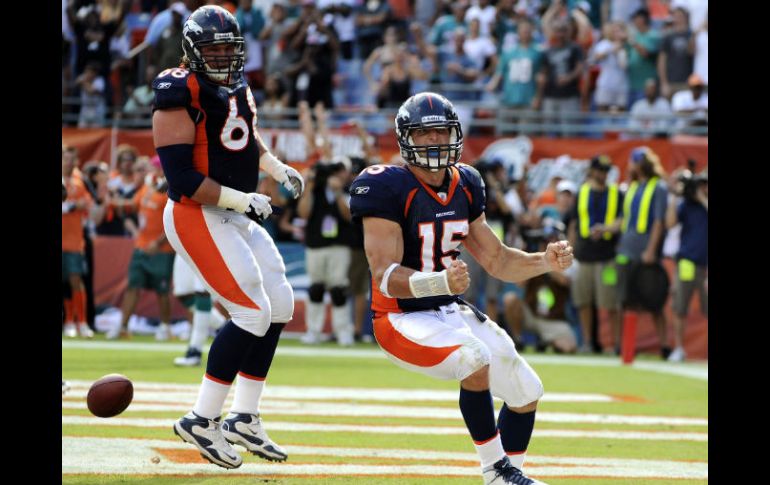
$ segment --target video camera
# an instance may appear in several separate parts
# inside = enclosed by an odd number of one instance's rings
[[[329,176],[332,176],[345,169],[350,170],[352,165],[350,159],[347,157],[338,157],[333,158],[331,161],[325,160],[321,160],[314,165],[315,181],[315,186],[318,188],[325,188]]]
[[[699,174],[695,174],[694,171],[696,164],[695,160],[689,159],[688,162],[688,168],[681,173],[678,178],[679,185],[677,193],[690,201],[697,201],[697,191],[700,186],[708,183],[708,175],[703,173]]]

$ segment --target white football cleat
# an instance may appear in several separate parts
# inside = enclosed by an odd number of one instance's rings
[[[225,418],[222,425],[222,433],[227,441],[233,444],[241,445],[253,454],[270,461],[277,461],[281,462],[286,460],[288,456],[285,450],[271,440],[262,426],[261,419],[258,415],[231,412]]]
[[[242,458],[224,438],[220,426],[220,416],[212,420],[197,415],[192,411],[174,423],[173,427],[174,433],[186,442],[192,444],[198,448],[202,457],[219,466],[229,469],[238,468],[242,463]]]

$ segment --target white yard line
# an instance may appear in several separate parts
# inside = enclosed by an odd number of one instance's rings
[[[399,406],[387,406],[323,402],[304,402],[294,401],[277,402],[262,398],[259,410],[266,416],[286,415],[301,416],[369,417],[436,419],[462,419],[462,414],[458,408]],[[538,422],[637,425],[644,426],[708,426],[708,420],[700,418],[681,418],[661,416],[624,415],[545,412],[540,411],[537,416]],[[183,402],[162,403],[147,393],[138,393],[127,410],[139,412],[188,412],[195,402],[195,396],[191,396]],[[85,400],[63,400],[62,407],[68,409],[87,409]],[[85,393],[73,392],[72,398],[85,397]],[[225,410],[230,406],[231,399],[225,402]]]
[[[267,384],[262,398],[291,399],[302,400],[345,399],[361,401],[365,400],[402,402],[409,401],[442,401],[456,403],[458,398],[458,390],[429,390],[386,388],[332,387],[292,386]],[[195,399],[200,386],[199,384],[190,385],[143,382],[134,382],[135,396],[141,395],[142,390],[158,394],[162,392],[164,397],[177,396],[181,400]],[[586,393],[546,393],[540,401],[547,402],[617,402],[623,400],[606,394]],[[67,381],[72,387],[74,396],[80,390],[84,395],[93,382],[81,380]],[[162,396],[158,396],[155,400],[161,400]]]
[[[194,474],[223,475],[338,475],[371,475],[394,476],[413,475],[436,476],[479,476],[478,466],[413,465],[325,464],[292,465],[290,461],[284,464],[256,463],[248,462],[236,470],[225,471],[210,464],[173,462],[160,454],[159,450],[195,450],[192,446],[178,441],[79,437],[63,436],[62,441],[62,473],[117,474],[190,475]],[[704,462],[687,462],[656,460],[531,456],[527,458],[527,471],[531,476],[542,477],[576,476],[646,478],[677,478],[708,479],[708,464]],[[471,453],[441,452],[393,449],[290,446],[289,453],[296,455],[404,459],[420,459],[450,461],[476,461],[476,455]],[[153,463],[152,458],[158,458],[158,463]]]
[[[372,425],[328,424],[272,421],[268,425],[269,431],[310,432],[336,432],[359,433],[394,434],[447,435],[467,435],[467,428],[458,426],[404,426],[386,425],[380,426]],[[533,438],[578,438],[668,441],[685,441],[708,442],[708,434],[700,432],[635,431],[577,430],[540,430],[536,429],[533,434]],[[62,425],[84,425],[125,426],[159,428],[171,429],[174,419],[128,418],[115,417],[106,419],[93,417],[67,415],[62,417]]]
[[[180,343],[140,343],[72,340],[62,340],[62,349],[102,349],[136,351],[176,352],[183,353],[186,349],[186,344]],[[346,349],[322,347],[306,347],[278,346],[277,355],[281,356],[304,357],[370,358],[385,359],[384,354],[378,349]],[[538,365],[558,365],[604,367],[618,367],[623,365],[618,357],[595,357],[551,355],[525,355],[525,359],[531,364]],[[636,369],[674,375],[708,381],[708,365],[701,363],[681,363],[675,364],[663,362],[637,361],[631,366]],[[208,353],[208,346],[203,351]]]

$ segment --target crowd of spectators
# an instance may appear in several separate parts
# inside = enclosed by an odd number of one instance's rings
[[[708,25],[706,0],[388,0],[190,0],[171,2],[164,0],[62,0],[62,96],[78,102],[64,105],[65,112],[77,114],[77,126],[102,126],[110,113],[119,118],[149,119],[151,96],[148,81],[161,70],[178,65],[181,54],[181,26],[191,11],[206,3],[220,4],[236,15],[247,45],[246,76],[261,107],[264,102],[271,112],[296,107],[305,100],[312,106],[322,101],[326,108],[393,109],[409,95],[429,88],[448,96],[455,104],[478,103],[541,111],[545,123],[567,124],[571,114],[592,112],[629,113],[630,122],[638,136],[655,136],[686,125],[706,126],[708,105]],[[676,113],[687,114],[687,122],[673,119]],[[696,85],[702,93],[690,93]]]

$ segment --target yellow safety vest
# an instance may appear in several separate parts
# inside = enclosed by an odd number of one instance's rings
[[[640,203],[636,226],[637,233],[642,234],[646,233],[647,229],[650,206],[652,199],[659,177],[652,177],[646,184]],[[628,231],[628,222],[630,219],[631,206],[635,193],[639,186],[638,182],[632,182],[629,187],[628,191],[625,196],[624,207],[623,233]]]
[[[587,239],[590,237],[590,219],[588,211],[588,205],[590,190],[590,183],[584,183],[581,187],[578,199],[578,212],[580,227],[580,234],[582,238]],[[618,199],[618,188],[616,184],[610,184],[608,187],[608,197],[604,223],[607,227],[613,224],[616,218]],[[612,233],[608,231],[603,234],[604,239],[609,240],[612,238]]]

